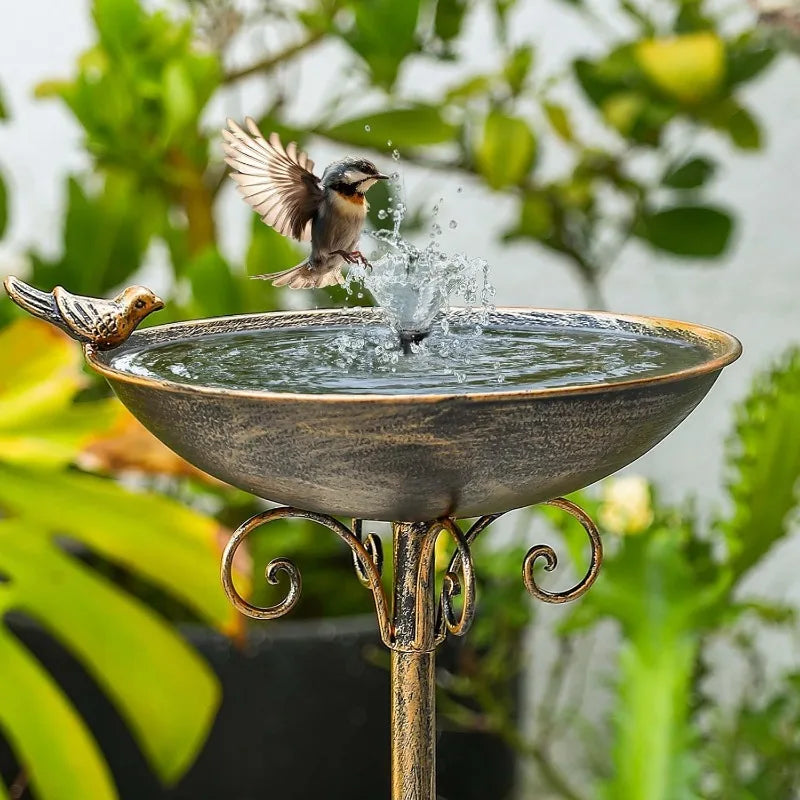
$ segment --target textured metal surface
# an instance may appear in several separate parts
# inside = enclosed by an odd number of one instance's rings
[[[584,577],[570,589],[556,592],[542,589],[535,580],[534,569],[537,560],[544,559],[546,571],[553,572],[558,565],[557,555],[551,546],[546,544],[535,545],[528,550],[522,566],[522,575],[526,588],[531,595],[540,601],[553,604],[565,603],[577,599],[587,592],[598,577],[603,557],[603,547],[599,532],[591,517],[576,504],[565,498],[557,497],[542,503],[561,509],[575,518],[582,526],[588,535],[590,546],[590,564]],[[451,558],[447,571],[447,576],[455,576],[463,567],[464,555],[466,551],[468,561],[472,560],[469,548],[475,540],[488,526],[506,512],[502,512],[481,517],[474,523],[463,537],[461,544]],[[469,571],[473,569],[473,564],[469,563]]]
[[[379,539],[373,533],[363,540],[363,522],[355,518],[350,529],[331,516],[284,507],[254,515],[235,531],[224,551],[221,574],[223,586],[233,605],[244,614],[257,619],[274,619],[290,612],[299,599],[302,582],[296,565],[284,558],[275,558],[266,566],[266,580],[275,585],[282,571],[290,583],[285,599],[269,608],[255,607],[240,595],[233,584],[232,571],[235,553],[252,531],[277,519],[296,518],[309,519],[331,530],[352,549],[357,577],[373,592],[381,638],[391,652],[391,734],[392,800],[436,800],[435,650],[449,635],[464,636],[475,614],[476,597],[473,562],[469,544],[501,514],[482,516],[465,535],[450,517],[426,522],[396,522],[392,525],[394,587],[391,617],[381,579],[382,555]],[[560,497],[546,502],[576,517],[587,531],[592,547],[591,565],[585,577],[572,589],[561,592],[542,591],[533,578],[533,567],[537,558],[545,558],[548,571],[557,565],[555,553],[548,545],[537,545],[528,552],[523,566],[523,579],[531,595],[550,603],[563,603],[581,596],[596,579],[602,559],[602,547],[595,524],[577,505]],[[438,537],[444,533],[452,537],[457,548],[446,571],[440,595],[436,597],[435,551]],[[452,600],[461,597],[462,611],[456,615]]]
[[[622,315],[519,309],[493,312],[491,324],[585,327],[671,336],[702,344],[709,359],[696,367],[660,377],[603,385],[445,395],[308,395],[215,389],[141,378],[111,368],[111,355],[87,350],[88,362],[108,379],[120,399],[157,437],[196,466],[247,491],[273,501],[338,516],[388,520],[430,520],[446,516],[469,517],[530,505],[581,488],[623,467],[653,447],[693,410],[710,388],[723,367],[739,356],[740,344],[727,334],[694,325]],[[224,332],[378,320],[377,310],[345,310],[247,315],[160,326],[137,332],[119,350]]]
[[[59,285],[50,292],[43,292],[13,276],[8,276],[4,281],[4,287],[11,300],[33,316],[57,326],[74,339],[102,350],[115,348],[127,340],[139,323],[151,313],[164,307],[164,302],[144,286],[132,286],[122,291],[113,299],[101,299],[72,294]]]

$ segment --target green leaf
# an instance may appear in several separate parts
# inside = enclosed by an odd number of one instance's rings
[[[728,98],[714,105],[707,110],[705,115],[714,127],[728,134],[734,144],[741,149],[747,149],[756,150],[761,148],[762,140],[761,132],[756,121],[749,111],[738,104],[735,100]]]
[[[156,614],[135,601],[79,563],[55,549],[47,533],[26,523],[4,521],[0,523],[0,569],[10,580],[0,586],[0,602],[7,609],[20,609],[41,623],[76,656],[114,702],[129,725],[148,758],[164,781],[173,781],[184,772],[204,740],[214,716],[219,699],[218,683],[209,667]],[[136,669],[131,669],[131,657],[135,657]]]
[[[120,417],[122,409],[117,401],[111,399],[70,405],[54,414],[38,417],[20,426],[5,426],[0,420],[0,461],[10,464],[24,464],[50,467],[65,466],[73,462],[90,443],[103,433],[110,430]]]
[[[725,50],[723,40],[713,31],[702,31],[666,38],[644,40],[636,46],[636,55],[639,66],[656,87],[666,94],[686,104],[695,105],[706,101],[716,93],[725,75]]]
[[[438,108],[434,106],[417,105],[409,108],[378,112],[351,119],[319,132],[330,139],[358,146],[385,149],[387,141],[391,140],[394,146],[401,150],[452,141],[457,132],[457,127],[444,121]]]
[[[713,258],[722,254],[727,248],[733,227],[733,220],[730,214],[723,209],[706,206],[678,206],[662,210],[647,212],[643,215],[635,232],[652,246],[658,249],[681,256],[696,258]]]
[[[715,173],[717,166],[715,162],[705,157],[694,157],[673,166],[668,170],[662,179],[662,184],[670,188],[679,189],[693,189],[705,185]]]
[[[595,62],[580,58],[574,62],[573,67],[577,79],[587,97],[598,107],[612,94],[645,87],[645,82],[639,66],[635,49],[632,45],[625,45],[611,51],[606,57]]]
[[[300,263],[304,257],[303,251],[290,239],[279,234],[272,228],[264,224],[258,216],[253,215],[251,230],[251,237],[245,259],[246,272],[248,277],[287,269]],[[244,289],[247,299],[248,310],[279,310],[283,307],[282,290],[273,286],[268,280],[252,280],[248,278],[245,282]]]
[[[192,312],[201,317],[212,316],[222,316],[244,311],[238,280],[232,273],[230,267],[216,249],[209,249],[194,257],[187,267],[186,272],[192,287]]]
[[[526,192],[521,202],[519,220],[517,226],[506,234],[506,239],[525,238],[540,240],[545,239],[553,233],[554,220],[553,209],[550,199],[546,194],[538,192]]]
[[[50,417],[68,407],[74,395],[85,381],[81,371],[82,360],[80,347],[64,334],[48,324],[28,318],[21,318],[0,332],[0,427],[4,430],[17,429],[26,424],[38,424],[40,419]]]
[[[574,140],[574,133],[567,109],[562,105],[550,102],[545,102],[543,106],[544,111],[551,126],[558,135],[564,140],[570,142]]]
[[[713,621],[715,612],[729,584],[724,573],[705,574],[711,557],[693,558],[689,550],[697,546],[688,527],[679,523],[664,527],[657,525],[640,534],[621,538],[618,550],[604,561],[604,574],[574,613],[586,619],[612,619],[619,624],[623,639],[615,672],[617,691],[611,723],[614,731],[611,777],[603,783],[599,796],[606,800],[622,798],[629,800],[700,800],[694,788],[698,766],[693,746],[697,733],[689,716],[692,683],[701,635]]]
[[[476,96],[484,96],[490,91],[492,84],[492,77],[485,75],[474,75],[451,87],[447,91],[444,97],[445,102],[455,102],[464,101]]]
[[[624,136],[629,136],[633,131],[635,126],[648,106],[648,97],[642,93],[634,91],[624,91],[612,94],[605,98],[601,104],[601,108],[605,121]]]
[[[396,80],[399,68],[407,56],[419,49],[416,37],[416,32],[421,0],[405,0],[401,2],[394,0],[357,0],[352,5],[354,9],[354,23],[350,29],[342,32],[345,39],[368,66],[373,80],[379,86],[389,90]]]
[[[751,31],[747,31],[736,38],[726,43],[727,72],[726,79],[728,86],[734,87],[747,82],[758,76],[771,65],[777,54],[776,50],[768,45],[762,36],[755,34]]]
[[[756,566],[773,546],[791,532],[790,517],[798,502],[798,488],[800,484],[800,449],[792,444],[800,440],[800,350],[792,347],[771,371],[757,378],[749,395],[736,411],[736,425],[728,444],[728,491],[733,504],[732,514],[718,523],[728,543],[729,561],[736,575],[740,576]]]
[[[532,45],[521,45],[513,50],[509,56],[504,67],[503,73],[506,81],[512,94],[516,96],[521,92],[527,80],[533,65],[534,57],[534,51]]]
[[[2,92],[0,90],[0,121],[8,119],[9,115]]]
[[[0,725],[10,744],[29,773],[36,796],[46,799],[91,798],[95,800],[115,800],[118,796],[99,748],[84,724],[61,690],[20,642],[4,628],[0,628],[0,659],[4,676],[0,683]]]
[[[727,124],[727,128],[732,140],[736,146],[742,149],[759,150],[762,145],[762,138],[761,131],[754,117],[745,109],[740,107],[729,119]]]
[[[27,522],[74,538],[101,555],[134,571],[181,600],[207,621],[224,629],[232,629],[237,621],[219,582],[218,524],[213,520],[178,504],[169,498],[150,493],[133,493],[108,480],[81,473],[25,468],[0,464],[0,504],[7,514],[22,518]],[[41,503],[42,487],[46,487],[48,503]]]
[[[33,280],[41,288],[50,288],[58,284],[68,286],[70,291],[91,296],[102,296],[119,287],[141,264],[147,245],[162,222],[165,214],[163,199],[152,193],[144,193],[134,179],[116,173],[108,176],[100,192],[88,193],[74,177],[67,180],[68,203],[63,232],[64,250],[59,258],[52,260],[33,254],[34,269]]]
[[[536,140],[527,123],[520,118],[506,115],[499,111],[492,111],[485,121],[482,140],[476,152],[476,162],[479,170],[492,188],[498,189],[517,184],[527,175],[534,161],[536,150]]]
[[[198,114],[198,109],[195,97],[193,84],[190,74],[181,60],[176,59],[167,64],[163,74],[164,100],[168,137],[172,138],[180,133],[186,127],[195,122]]]
[[[140,42],[139,38],[146,18],[138,0],[94,0],[93,7],[93,15],[98,33],[103,44],[111,50],[123,53],[127,50],[134,50]]]
[[[457,37],[461,30],[468,6],[466,0],[439,0],[436,4],[436,11],[434,25],[435,35],[445,42],[449,42]]]

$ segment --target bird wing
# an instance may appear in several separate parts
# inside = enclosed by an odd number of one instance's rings
[[[229,130],[223,130],[226,161],[234,170],[231,174],[245,200],[261,217],[264,222],[283,235],[289,235],[299,240],[311,239],[311,222],[325,195],[318,177],[313,173],[314,162],[292,142],[284,149],[277,133],[272,133],[266,141],[254,121],[248,117],[246,122],[248,134],[232,120],[228,120]]]
[[[63,320],[71,331],[82,339],[92,342],[101,336],[105,335],[116,326],[116,319],[119,312],[114,301],[91,298],[72,294],[59,286],[54,289],[53,293],[57,307]]]

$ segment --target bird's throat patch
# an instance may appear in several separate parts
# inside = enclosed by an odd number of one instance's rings
[[[366,201],[364,195],[357,193],[349,194],[345,194],[336,190],[336,193],[340,199],[347,202],[357,206],[362,206],[366,205]]]

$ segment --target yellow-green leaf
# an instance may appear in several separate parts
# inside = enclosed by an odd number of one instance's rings
[[[551,126],[560,137],[566,141],[573,141],[574,134],[571,122],[566,108],[562,105],[550,102],[546,102],[543,106],[546,115]]]
[[[643,40],[636,46],[636,55],[638,64],[650,81],[666,94],[686,104],[698,104],[713,96],[724,79],[726,58],[724,43],[715,32],[703,31],[674,37]]]
[[[388,140],[392,141],[394,147],[405,149],[452,141],[458,129],[443,119],[440,110],[434,106],[417,105],[413,107],[373,113],[348,120],[321,132],[325,136],[333,140],[360,146],[385,148]]]
[[[114,399],[93,402],[87,402],[73,405],[53,415],[47,415],[17,427],[5,428],[0,426],[0,462],[52,467],[66,466],[75,460],[82,451],[97,438],[112,428],[120,418],[123,412],[122,406]]]
[[[30,525],[8,520],[0,522],[0,571],[10,579],[0,586],[0,608],[24,610],[73,652],[116,705],[159,775],[168,782],[183,774],[206,735],[218,706],[219,690],[216,678],[203,660],[155,614],[76,561],[55,548],[47,531]],[[13,728],[20,720],[12,720]]]
[[[648,102],[646,97],[638,92],[630,91],[616,93],[610,96],[602,103],[601,110],[606,121],[623,135],[628,135]]]
[[[239,624],[239,616],[233,611],[224,594],[219,580],[218,523],[165,497],[149,493],[134,493],[109,480],[85,474],[50,470],[45,471],[0,464],[0,506],[9,513],[39,526],[74,538],[100,554],[133,570],[183,601],[209,622],[230,632]],[[45,490],[48,502],[41,502]]]
[[[37,422],[43,417],[68,407],[73,396],[85,381],[81,371],[82,357],[80,347],[59,331],[48,324],[30,319],[19,319],[0,332],[0,430],[6,430],[30,421]]]
[[[499,111],[492,111],[485,121],[482,139],[476,153],[476,162],[479,170],[491,188],[498,189],[519,183],[527,174],[533,163],[536,151],[536,140],[527,123],[521,118],[507,115]]]
[[[3,669],[0,684],[0,725],[10,744],[29,773],[36,796],[48,800],[74,800],[79,797],[94,800],[116,800],[117,794],[99,748],[84,724],[59,687],[15,637],[0,626],[0,663]]]

